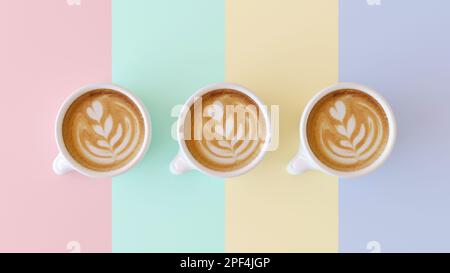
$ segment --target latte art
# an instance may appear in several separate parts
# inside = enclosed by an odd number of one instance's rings
[[[126,96],[118,92],[111,90],[94,90],[78,98],[71,106],[67,112],[63,122],[63,136],[66,147],[70,154],[78,163],[87,168],[97,171],[109,171],[120,168],[132,160],[143,144],[144,132],[144,124],[143,119],[136,105]]]
[[[361,169],[370,165],[379,157],[384,150],[387,143],[389,132],[388,121],[384,111],[377,101],[368,95],[358,90],[339,90],[328,95],[321,99],[315,106],[310,114],[307,125],[307,133],[308,141],[313,152],[319,160],[331,168],[342,171],[353,171]]]
[[[221,171],[230,171],[242,168],[252,162],[260,152],[264,139],[264,133],[265,127],[264,123],[259,116],[259,109],[255,102],[250,98],[233,90],[218,90],[201,97],[201,105],[196,105],[202,109],[196,109],[195,104],[190,108],[190,118],[185,121],[185,136],[190,135],[186,140],[186,145],[190,152],[199,163],[210,169]]]

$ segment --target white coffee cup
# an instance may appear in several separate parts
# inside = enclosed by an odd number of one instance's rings
[[[271,130],[269,113],[268,113],[267,108],[257,96],[244,87],[236,84],[226,83],[215,83],[202,88],[193,94],[184,105],[181,113],[178,118],[177,127],[177,136],[179,147],[179,151],[176,157],[172,161],[170,165],[170,169],[173,174],[178,175],[194,170],[197,170],[203,173],[214,177],[225,178],[238,176],[247,173],[261,162],[268,149],[271,138]],[[184,132],[184,123],[189,110],[196,100],[210,92],[221,89],[230,89],[241,93],[249,97],[254,101],[255,101],[264,119],[266,126],[266,137],[264,141],[263,146],[259,153],[251,163],[240,169],[232,171],[224,172],[213,170],[206,167],[201,164],[191,155],[183,138]]]
[[[369,87],[354,83],[338,83],[322,90],[311,99],[304,110],[300,123],[300,148],[297,154],[289,164],[287,169],[290,174],[295,175],[301,174],[309,170],[318,170],[328,174],[344,178],[352,178],[366,175],[375,170],[382,165],[392,152],[395,143],[397,126],[393,111],[385,98]],[[311,149],[307,139],[307,122],[310,113],[318,101],[329,93],[343,89],[353,89],[358,90],[367,94],[376,100],[380,104],[387,116],[389,128],[389,134],[387,144],[384,150],[377,160],[370,165],[362,169],[351,172],[345,172],[336,170],[329,167],[322,163],[314,154]]]
[[[151,141],[151,121],[148,113],[143,103],[129,91],[126,89],[117,85],[108,83],[101,83],[99,84],[93,84],[82,87],[76,91],[66,99],[60,108],[57,115],[55,130],[56,141],[59,151],[59,153],[53,163],[53,170],[58,175],[63,175],[72,171],[76,171],[86,176],[95,178],[112,177],[119,175],[127,171],[138,163],[143,158],[147,151]],[[145,134],[143,143],[137,155],[127,164],[121,168],[106,172],[101,172],[92,170],[85,167],[76,162],[68,151],[64,143],[62,131],[64,117],[69,108],[75,100],[86,93],[98,89],[110,89],[118,92],[128,97],[138,108],[142,116],[145,128],[143,133]]]

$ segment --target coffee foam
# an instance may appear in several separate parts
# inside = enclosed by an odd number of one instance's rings
[[[316,104],[310,114],[307,123],[307,134],[308,142],[312,151],[319,160],[330,168],[341,171],[354,171],[365,168],[370,165],[379,158],[386,146],[389,134],[389,127],[388,120],[384,111],[380,104],[372,97],[358,90],[346,89],[336,91],[327,95]]]
[[[126,96],[116,91],[107,89],[98,89],[87,93],[78,98],[69,108],[64,118],[63,125],[63,137],[66,148],[73,158],[81,165],[89,169],[96,171],[109,171],[121,168],[130,162],[136,155],[143,144],[145,132],[144,121],[137,106]]]
[[[227,89],[225,90],[217,90],[204,95],[201,99],[201,108],[197,102],[197,107],[202,109],[196,109],[196,104],[192,105],[190,109],[190,114],[186,120],[184,125],[185,129],[185,136],[190,135],[185,140],[188,150],[199,163],[210,169],[218,171],[231,171],[240,169],[252,162],[260,152],[262,145],[264,142],[265,125],[257,105],[251,98],[239,92]]]

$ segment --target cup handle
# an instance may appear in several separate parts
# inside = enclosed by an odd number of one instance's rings
[[[292,175],[299,175],[307,171],[312,169],[312,167],[309,161],[302,151],[301,151],[297,153],[297,154],[290,162],[287,168],[288,173]]]
[[[64,156],[60,153],[55,159],[53,163],[53,169],[56,175],[64,175],[74,170],[70,163],[66,160]]]
[[[170,170],[173,174],[178,175],[180,175],[190,171],[193,170],[192,168],[181,153],[178,153],[177,155],[172,161],[170,165]]]

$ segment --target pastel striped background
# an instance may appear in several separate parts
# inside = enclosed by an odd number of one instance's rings
[[[111,81],[111,1],[83,1],[83,6],[78,7],[70,6],[65,1],[53,0],[38,1],[20,0],[0,0],[0,77],[1,81],[0,122],[2,127],[0,135],[1,154],[0,165],[1,174],[0,185],[0,252],[61,252],[77,250],[81,244],[81,251],[92,252],[97,251],[102,252],[111,250],[111,183],[107,180],[92,180],[76,174],[60,177],[54,175],[51,166],[57,151],[54,135],[54,123],[59,106],[69,94],[82,85],[94,82]]]
[[[446,84],[450,71],[450,36],[446,34],[450,26],[450,1],[442,0],[408,0],[382,1],[382,6],[368,6],[363,1],[340,1],[340,80],[363,82],[379,90],[391,103],[397,116],[399,133],[396,147],[392,156],[381,169],[372,175],[353,181],[341,181],[339,194],[340,202],[340,249],[345,252],[366,251],[367,243],[373,241],[378,242],[382,251],[388,252],[441,251],[450,251],[450,223],[448,215],[450,204],[450,181],[447,172],[450,161],[450,108],[447,104],[450,94]]]
[[[446,13],[450,6],[447,0],[167,0],[48,0],[44,1],[0,0],[0,77],[3,85],[0,113],[2,155],[0,159],[0,252],[289,252],[450,251],[449,222],[446,216],[450,191],[445,172],[449,157],[450,110],[445,104],[450,94],[444,85],[450,70],[450,40],[445,32],[450,26],[450,19]],[[172,111],[173,106],[183,103],[197,89],[209,83],[222,81],[238,82],[251,89],[268,104],[280,106],[279,145],[252,173],[225,181],[208,177],[195,172],[179,177],[169,174],[168,164],[177,151],[177,144],[170,136],[176,116]],[[317,90],[338,81],[354,81],[373,86],[389,99],[397,115],[399,126],[399,138],[394,154],[380,170],[364,178],[345,182],[314,171],[298,177],[286,175],[285,166],[298,148],[298,121],[304,106]],[[54,119],[59,105],[76,88],[87,83],[111,81],[128,87],[141,97],[151,113],[154,130],[153,142],[145,159],[132,171],[111,180],[93,180],[74,174],[59,178],[52,173],[51,163],[57,152],[53,134]]]

